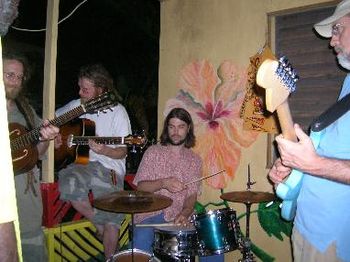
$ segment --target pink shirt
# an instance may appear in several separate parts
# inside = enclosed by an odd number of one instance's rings
[[[153,180],[170,177],[175,177],[185,183],[193,181],[200,178],[201,175],[202,159],[190,149],[184,148],[179,160],[176,162],[172,159],[169,147],[160,145],[154,145],[149,147],[144,154],[136,175],[134,181],[136,185],[141,181],[146,180]],[[139,223],[145,219],[164,212],[164,217],[167,222],[172,221],[182,211],[184,202],[187,197],[193,194],[199,194],[200,182],[189,184],[187,189],[177,193],[172,193],[164,189],[154,192],[156,194],[160,194],[171,198],[173,201],[172,205],[163,210],[148,213],[136,214],[135,217],[135,222]]]

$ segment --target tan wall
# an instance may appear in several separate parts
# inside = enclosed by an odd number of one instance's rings
[[[183,0],[162,0],[161,6],[160,68],[159,73],[159,107],[158,116],[160,129],[162,124],[165,102],[177,93],[176,85],[179,73],[183,66],[196,59],[207,59],[217,68],[223,61],[228,59],[239,65],[248,66],[250,56],[254,55],[268,40],[268,29],[267,14],[293,8],[307,6],[328,1],[315,0]],[[247,165],[250,164],[252,177],[257,183],[253,186],[253,190],[260,191],[273,191],[266,178],[267,171],[266,166],[266,152],[267,138],[266,134],[261,134],[255,143],[247,149],[243,149],[241,162],[234,180],[224,192],[245,190],[246,186]],[[287,238],[282,242],[265,234],[259,225],[255,214],[251,218],[250,236],[253,242],[276,258],[276,261],[291,261],[289,239]],[[204,203],[211,201],[220,201],[218,190],[213,190],[205,186],[200,200]],[[237,261],[241,256],[238,250],[226,254],[226,261]],[[240,214],[244,211],[244,205],[235,203],[230,205]],[[245,223],[241,219],[240,224],[241,228],[245,229]],[[254,204],[252,209],[257,208]]]

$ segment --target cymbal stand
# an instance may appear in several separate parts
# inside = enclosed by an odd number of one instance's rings
[[[246,238],[249,238],[250,220],[250,212],[252,203],[248,201],[244,203],[246,207]],[[251,181],[250,168],[250,164],[248,164],[248,169],[247,184],[246,182],[247,187],[247,191],[249,191],[251,190],[251,186],[255,184],[257,182],[253,182]]]
[[[254,258],[252,253],[251,252],[251,242],[249,237],[250,233],[249,234],[250,228],[250,218],[251,208],[252,202],[248,201],[244,202],[244,203],[246,207],[246,233],[245,238],[241,237],[241,251],[243,254],[242,262],[249,262],[254,261]],[[248,164],[248,168],[247,185],[247,191],[251,191],[251,186],[255,184],[257,182],[253,182],[251,181],[250,168],[250,164]]]

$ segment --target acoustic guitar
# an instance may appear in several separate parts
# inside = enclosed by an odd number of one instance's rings
[[[276,111],[282,132],[284,138],[292,141],[297,142],[298,140],[294,130],[293,123],[287,99],[291,92],[295,91],[298,77],[288,61],[284,56],[279,61],[267,59],[262,63],[258,70],[256,78],[257,84],[265,89],[266,107],[268,111],[272,112]],[[282,200],[281,211],[281,215],[284,219],[289,221],[293,219],[295,215],[297,206],[297,200],[300,190],[304,173],[294,168],[291,173],[285,181],[277,185],[276,193]],[[322,132],[312,132],[311,130],[310,137],[313,142],[315,148],[317,148],[319,143]]]
[[[40,130],[42,126],[35,128],[30,131],[26,130],[23,126],[17,123],[10,123],[9,126],[10,140],[10,144],[12,157],[13,167],[15,174],[27,172],[33,168],[37,162],[38,158],[38,153],[36,145],[40,140]],[[87,113],[103,112],[103,110],[109,109],[117,104],[117,96],[112,92],[106,92],[92,99],[69,111],[60,116],[49,121],[53,125],[59,127],[67,122],[84,114]]]
[[[147,142],[147,138],[143,135],[129,135],[125,137],[103,137],[95,136],[95,124],[93,121],[86,119],[76,119],[61,127],[60,132],[62,139],[62,144],[60,148],[55,149],[55,169],[59,170],[65,167],[71,163],[82,164],[87,164],[89,161],[89,149],[88,143],[90,139],[94,140],[97,144],[116,145],[120,145],[137,146],[143,148]]]

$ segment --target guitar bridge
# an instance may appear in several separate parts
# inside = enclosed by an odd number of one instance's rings
[[[74,146],[73,140],[74,136],[73,134],[70,134],[67,139],[67,147],[70,148],[73,146]]]

